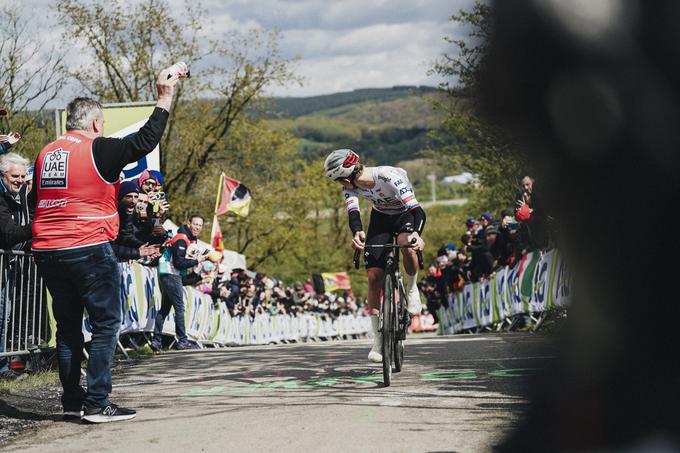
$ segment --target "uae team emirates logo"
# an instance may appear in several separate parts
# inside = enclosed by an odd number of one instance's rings
[[[67,188],[69,152],[60,148],[53,151],[47,152],[43,160],[40,177],[40,189],[65,189]]]

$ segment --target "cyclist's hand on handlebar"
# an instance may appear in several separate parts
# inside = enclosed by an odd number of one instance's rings
[[[364,231],[360,231],[356,233],[355,234],[352,241],[352,247],[355,249],[360,249],[360,250],[364,249],[365,242],[366,238]]]
[[[412,248],[416,251],[422,251],[424,248],[425,244],[423,240],[419,235],[417,232],[412,232],[408,237],[409,242],[413,244]]]

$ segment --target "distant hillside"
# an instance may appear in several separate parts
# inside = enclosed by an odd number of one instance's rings
[[[345,92],[309,97],[295,97],[273,98],[273,103],[270,109],[286,117],[296,117],[352,104],[370,101],[383,101],[392,100],[418,94],[422,94],[437,91],[435,87],[418,86],[396,86],[391,88],[375,88],[359,89],[349,92]]]
[[[356,150],[367,162],[391,165],[399,161],[413,159],[419,151],[428,146],[428,132],[442,121],[441,114],[434,109],[431,99],[442,94],[437,89],[430,87],[395,87],[386,89],[363,89],[350,92],[303,98],[274,98],[270,106],[270,122],[273,127],[286,130],[300,139],[298,147],[301,154],[310,159],[319,158],[334,148],[349,147]]]

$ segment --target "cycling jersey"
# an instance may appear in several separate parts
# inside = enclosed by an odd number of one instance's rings
[[[359,211],[359,196],[371,201],[375,210],[382,213],[390,215],[400,214],[417,208],[419,204],[415,197],[412,187],[408,179],[406,171],[398,167],[384,166],[366,168],[364,171],[369,173],[372,177],[375,184],[373,188],[369,189],[358,188],[347,190],[343,190],[346,208],[348,213]]]

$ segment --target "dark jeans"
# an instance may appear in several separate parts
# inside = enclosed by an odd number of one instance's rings
[[[95,407],[103,407],[109,404],[108,395],[112,391],[111,368],[113,356],[117,342],[121,319],[120,287],[121,279],[117,261],[110,243],[69,250],[35,252],[35,261],[53,298],[53,311],[57,324],[56,337],[60,379],[63,387],[62,403],[65,410],[79,410],[83,402]],[[88,313],[92,331],[87,370],[87,392],[80,386],[80,379],[84,340],[82,330],[84,308]]]
[[[171,307],[174,308],[175,326],[176,335],[179,343],[183,343],[187,341],[185,326],[185,309],[183,295],[183,288],[181,276],[172,274],[160,274],[159,278],[162,297],[161,309],[157,314],[155,319],[154,334],[154,338],[160,341],[164,322],[170,311]]]

